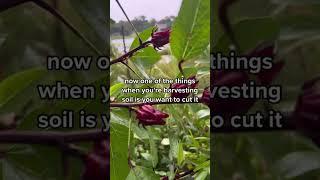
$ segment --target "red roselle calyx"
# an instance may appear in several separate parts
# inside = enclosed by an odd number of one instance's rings
[[[156,32],[152,32],[151,38],[151,42],[153,45],[155,49],[159,49],[165,45],[169,43],[170,35],[170,29],[166,29],[168,30]]]
[[[202,96],[200,99],[201,103],[202,103],[208,106],[210,105],[210,91],[209,87],[208,87],[204,89]]]
[[[243,114],[247,112],[254,104],[258,100],[254,99],[225,99],[217,97],[213,97],[212,110],[215,114],[224,116],[227,118],[233,115],[238,114]],[[250,82],[250,78],[246,72],[240,71],[236,71],[218,70],[213,72],[212,81],[214,86],[219,86],[217,87],[225,86],[230,88],[236,86],[241,86]],[[263,85],[270,85],[274,79],[282,69],[284,65],[284,61],[280,61],[273,64],[272,68],[268,70],[263,70],[256,75],[258,81]],[[246,55],[249,57],[274,57],[274,45],[270,45],[264,46],[259,45],[258,47],[251,52]],[[204,103],[208,105],[208,96],[209,90],[204,92],[204,97],[202,97]]]
[[[169,115],[165,113],[155,109],[150,105],[142,105],[144,106],[140,106],[139,109],[135,111],[136,113],[136,118],[138,119],[139,123],[139,125],[145,126],[156,125],[165,125],[165,123],[166,123],[164,119],[169,117]]]
[[[320,91],[319,87],[316,87],[316,83],[320,81],[320,77],[310,81],[304,84],[302,94],[300,95],[296,104],[295,110],[292,116],[296,127],[298,131],[302,132],[305,135],[310,138],[319,146],[320,146],[320,113]]]
[[[85,159],[85,170],[82,177],[83,180],[105,180],[110,179],[109,176],[109,170],[110,166],[109,161],[109,140],[102,140],[104,141],[99,141],[94,144],[93,150],[89,153],[87,155]]]
[[[189,80],[194,80],[195,83],[188,84],[186,83],[175,83],[170,85],[170,88],[173,89],[187,89],[185,88],[193,89],[197,87],[198,81],[196,80],[196,76],[192,76],[187,79]],[[173,92],[172,94],[171,92],[171,97],[173,97],[180,98],[180,99],[188,97],[190,93],[181,93]]]

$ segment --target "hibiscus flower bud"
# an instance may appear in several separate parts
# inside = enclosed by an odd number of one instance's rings
[[[316,83],[320,81],[320,77],[310,81],[304,84],[302,94],[300,95],[296,104],[295,110],[292,116],[296,127],[298,131],[302,132],[305,135],[310,138],[320,147],[320,110],[319,112],[320,106],[320,91],[319,87],[316,87]]]
[[[155,49],[159,49],[165,45],[169,43],[170,35],[170,29],[168,29],[164,31],[154,32],[152,33],[151,38],[151,42],[153,45]]]
[[[165,125],[165,123],[166,123],[164,119],[169,117],[169,115],[165,113],[158,110],[154,109],[154,107],[150,105],[142,105],[144,106],[140,106],[138,110],[134,111],[136,112],[136,118],[138,119],[139,123],[139,125],[145,126],[156,125]]]
[[[190,84],[184,83],[175,83],[170,85],[170,88],[173,89],[187,89],[185,88],[193,89],[197,87],[198,81],[196,80],[196,76],[192,76],[187,79],[189,80],[194,80],[195,83]],[[172,94],[171,92],[171,97],[180,98],[180,99],[188,97],[190,93],[183,93],[173,92]]]
[[[92,151],[86,156],[85,161],[85,170],[82,177],[83,180],[104,180],[109,179],[109,170],[110,166],[109,161],[109,140],[103,140],[95,143]]]
[[[210,91],[209,87],[208,87],[204,89],[202,96],[200,100],[202,103],[208,106],[210,105]]]

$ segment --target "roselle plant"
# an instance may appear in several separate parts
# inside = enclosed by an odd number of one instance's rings
[[[170,79],[196,77],[198,82],[187,87],[201,89],[206,87],[209,75],[209,57],[206,53],[209,47],[210,17],[210,0],[201,0],[190,1],[186,0],[182,3],[178,17],[170,30],[154,30],[155,26],[138,33],[135,40],[127,51],[111,57],[111,78],[108,71],[99,71],[92,69],[81,73],[75,72],[65,73],[53,72],[47,77],[47,72],[41,69],[33,69],[21,72],[5,79],[0,85],[1,93],[1,106],[4,110],[11,109],[11,102],[16,102],[11,94],[23,94],[23,101],[18,103],[19,115],[17,121],[16,131],[0,132],[0,141],[4,143],[28,144],[26,146],[10,145],[4,148],[3,152],[10,162],[9,167],[19,164],[17,170],[12,171],[6,170],[5,175],[7,179],[18,179],[15,174],[21,174],[22,179],[109,179],[159,179],[165,176],[169,179],[194,178],[201,178],[209,179],[210,172],[209,163],[210,159],[209,148],[209,108],[200,103],[125,103],[118,101],[125,96],[135,96],[121,94],[121,88],[125,86],[121,78],[165,78]],[[98,56],[109,55],[107,32],[105,26],[107,15],[102,1],[52,1],[33,0],[31,1],[1,1],[1,10],[6,10],[8,17],[0,17],[4,22],[5,26],[1,26],[1,31],[8,35],[3,49],[0,53],[9,63],[4,63],[3,69],[8,70],[6,76],[18,68],[12,69],[11,64],[16,63],[20,65],[33,59],[31,66],[40,66],[46,56],[54,54],[61,56],[79,54]],[[33,123],[39,113],[58,114],[64,109],[69,108],[77,111],[84,109],[93,114],[110,111],[108,105],[99,103],[100,99],[93,100],[69,100],[45,102],[33,97],[33,85],[37,82],[45,83],[62,79],[67,82],[93,84],[97,88],[106,83],[106,79],[110,80],[111,87],[110,94],[110,109],[111,113],[110,134],[101,132],[100,128],[89,130],[75,128],[67,132],[63,129],[37,131]],[[162,88],[170,86],[169,84],[156,84],[151,86]],[[161,94],[161,97],[181,96],[176,94]],[[166,62],[162,58],[165,52],[170,61]],[[17,47],[10,47],[14,41],[18,41]],[[141,88],[142,85],[134,84],[133,87]],[[18,33],[12,30],[24,29]],[[155,93],[147,96],[156,97]],[[172,88],[180,88],[177,84]],[[194,23],[199,25],[194,29]]]
[[[140,98],[176,98],[180,99],[195,96],[201,96],[201,94],[177,93],[167,94],[163,93],[133,94],[120,94],[121,88],[155,88],[159,89],[166,88],[178,89],[195,88],[204,89],[209,78],[209,56],[205,54],[209,46],[210,16],[210,0],[204,0],[190,1],[186,0],[182,2],[179,14],[176,18],[173,26],[169,29],[155,30],[157,27],[151,27],[138,34],[128,50],[111,59],[111,73],[111,89],[118,89],[111,94],[111,139],[111,151],[115,152],[114,156],[111,155],[111,179],[171,179],[196,178],[201,176],[205,179],[209,179],[210,170],[209,165],[210,160],[209,153],[209,108],[200,102],[191,103],[175,102],[157,102],[143,103],[137,102],[127,103],[121,102],[121,98],[133,96]],[[145,78],[150,79],[171,79],[182,78],[196,81],[192,84],[182,84],[178,83],[168,84],[124,84],[117,77],[121,74],[123,79]],[[124,71],[126,66],[121,62],[126,62],[134,71]],[[198,72],[201,67],[204,72],[199,76]],[[127,138],[127,142],[118,143],[122,140]],[[198,28],[194,28],[193,24],[198,24]],[[204,64],[196,62],[199,61],[205,62]],[[200,141],[197,137],[203,137]],[[168,61],[163,60],[166,56]]]

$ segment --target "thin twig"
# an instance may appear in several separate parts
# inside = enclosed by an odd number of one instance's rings
[[[124,27],[122,24],[121,29],[122,36],[123,46],[123,52],[126,53],[127,53],[125,40]]]
[[[127,20],[130,24],[135,32],[135,33],[139,39],[140,45],[141,45],[143,41],[142,40],[139,35],[139,34],[136,29],[135,27],[128,16],[124,9],[118,0],[116,0],[117,3],[120,8],[125,16]]]

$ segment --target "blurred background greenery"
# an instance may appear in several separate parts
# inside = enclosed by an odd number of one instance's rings
[[[274,109],[285,111],[293,110],[301,85],[307,80],[319,75],[320,71],[319,55],[320,9],[320,2],[312,0],[238,0],[230,9],[230,13],[231,21],[234,25],[234,29],[235,33],[243,52],[247,52],[258,44],[265,41],[276,41],[278,46],[278,50],[277,60],[282,59],[286,61],[286,66],[274,83],[282,85],[283,89],[282,102],[277,105],[273,105]],[[318,148],[307,139],[294,132],[259,132],[255,133],[219,134],[211,134],[211,157],[212,179],[227,180],[268,180],[283,179],[304,180],[306,179],[315,180],[320,178],[320,153]],[[213,42],[211,45],[213,52],[219,51],[226,52],[229,50],[229,43],[226,38],[217,19],[217,3],[212,8],[215,18],[211,20],[218,31],[211,31]],[[259,109],[261,102],[258,102],[254,110]]]
[[[92,56],[97,57],[98,55],[94,52],[78,37],[60,21],[47,11],[31,2],[28,2],[1,12],[0,13],[0,77],[1,81],[0,88],[0,106],[1,122],[5,120],[3,117],[9,113],[14,114],[18,121],[17,130],[26,130],[41,131],[37,127],[37,115],[44,113],[50,114],[55,113],[61,113],[61,109],[72,109],[76,111],[83,108],[90,112],[107,112],[106,106],[100,103],[92,104],[88,107],[86,105],[93,102],[88,101],[84,102],[80,100],[64,100],[60,101],[52,100],[40,100],[37,93],[36,84],[51,84],[58,80],[70,84],[91,84],[98,81],[106,84],[109,76],[109,71],[100,71],[94,68],[89,71],[46,71],[46,56]],[[37,179],[54,179],[59,180],[64,179],[63,175],[64,167],[62,165],[61,153],[57,148],[38,145],[12,145],[1,144],[0,147],[2,156],[0,162],[1,166],[0,171],[0,179],[8,180]],[[109,52],[108,21],[108,3],[104,1],[78,0],[63,1],[55,0],[47,0],[46,2],[52,7],[60,12],[62,16],[80,32],[100,51],[107,55]],[[67,178],[77,180],[81,179],[83,164],[79,159],[72,158],[70,165],[70,176]],[[83,147],[86,148],[91,143],[85,143]],[[54,129],[61,131],[66,131],[66,129]],[[76,127],[68,131],[79,129]]]

